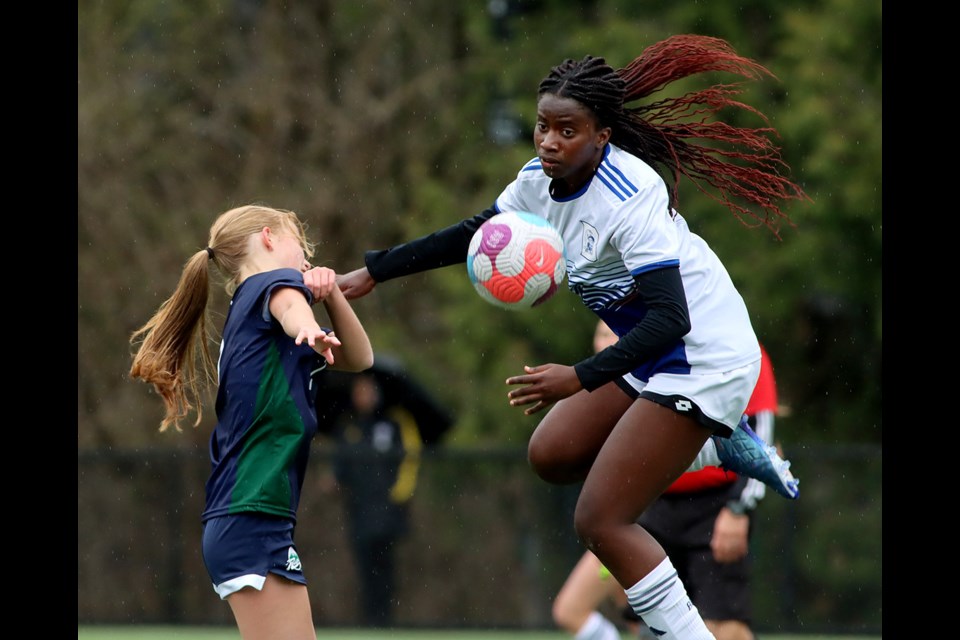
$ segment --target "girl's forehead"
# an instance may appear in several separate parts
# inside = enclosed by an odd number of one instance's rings
[[[573,98],[558,96],[554,94],[542,94],[538,100],[537,107],[538,114],[554,117],[582,118],[591,116],[590,110],[584,104]]]

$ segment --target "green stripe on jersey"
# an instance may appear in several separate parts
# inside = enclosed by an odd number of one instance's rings
[[[293,465],[303,437],[305,429],[299,410],[292,398],[279,353],[275,344],[271,344],[261,375],[255,411],[245,444],[238,461],[235,485],[231,497],[231,513],[254,510],[288,517],[291,509],[291,493],[289,469]]]

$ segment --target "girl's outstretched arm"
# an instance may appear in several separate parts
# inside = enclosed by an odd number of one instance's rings
[[[271,314],[278,320],[287,335],[295,339],[296,344],[301,344],[305,342],[316,351],[325,357],[329,365],[333,365],[336,357],[332,349],[340,346],[340,340],[331,332],[325,332],[319,325],[307,300],[302,291],[289,287],[280,287],[272,292],[269,305]]]

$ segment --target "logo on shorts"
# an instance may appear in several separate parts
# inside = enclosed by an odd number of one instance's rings
[[[693,405],[689,400],[680,400],[675,403],[676,410],[683,412],[690,411]]]
[[[286,570],[291,571],[301,571],[302,567],[300,559],[294,548],[291,546],[288,550],[288,557],[286,565]]]

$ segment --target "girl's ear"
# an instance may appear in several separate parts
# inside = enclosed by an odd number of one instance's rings
[[[605,127],[600,129],[597,136],[597,144],[598,148],[606,145],[610,139],[613,130],[609,127]]]
[[[265,248],[272,251],[273,237],[272,230],[268,227],[264,227],[259,234],[260,240]]]

